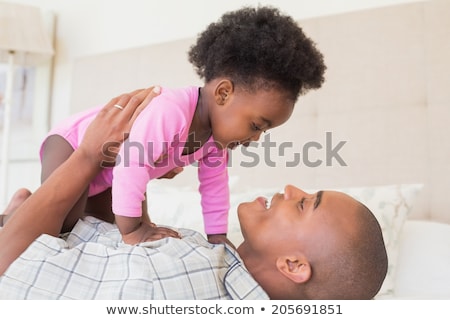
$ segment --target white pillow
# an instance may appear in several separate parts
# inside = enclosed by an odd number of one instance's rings
[[[152,181],[152,182],[147,189],[148,209],[151,220],[158,225],[165,225],[173,227],[179,227],[192,229],[204,234],[204,230],[200,200],[200,193],[192,188],[183,188],[169,187],[161,185]]]
[[[376,217],[381,227],[389,261],[387,275],[382,287],[377,296],[380,297],[385,295],[392,296],[394,293],[394,279],[399,251],[399,237],[404,224],[418,194],[424,185],[421,184],[402,184],[398,185],[392,185],[365,187],[351,188],[333,189],[347,193],[367,206],[373,213]]]

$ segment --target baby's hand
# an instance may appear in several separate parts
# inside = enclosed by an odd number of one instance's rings
[[[207,236],[208,240],[209,243],[214,244],[218,244],[225,243],[229,245],[233,248],[236,249],[233,243],[227,238],[226,234],[217,234],[213,235],[209,235]]]
[[[122,234],[122,238],[125,243],[133,245],[144,242],[153,241],[168,237],[181,238],[178,232],[168,228],[162,227],[157,227],[154,223],[149,224],[144,222],[142,222],[140,226],[135,230],[127,234]]]

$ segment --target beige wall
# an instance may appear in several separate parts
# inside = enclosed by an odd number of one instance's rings
[[[273,130],[269,135],[275,143],[292,142],[294,146],[283,156],[273,147],[270,159],[276,163],[276,168],[265,166],[262,147],[250,149],[260,155],[260,166],[253,168],[244,168],[239,165],[242,161],[247,163],[251,160],[239,151],[234,152],[230,176],[240,176],[239,190],[252,187],[281,186],[286,183],[293,183],[308,188],[378,185],[400,183],[425,183],[425,188],[412,216],[418,218],[426,217],[450,223],[450,199],[447,195],[450,185],[450,93],[448,89],[450,82],[450,3],[446,1],[429,1],[367,10],[299,21],[306,33],[316,41],[319,48],[324,54],[328,68],[324,87],[299,99],[294,115],[285,126]],[[186,52],[195,39],[188,39],[82,58],[75,61],[71,105],[73,112],[104,102],[118,92],[155,83],[174,87],[201,83],[187,61]],[[286,163],[292,160],[295,153],[301,152],[304,145],[312,141],[325,145],[326,132],[332,132],[333,147],[340,141],[347,141],[339,153],[348,166],[341,166],[335,161],[329,166],[307,167],[304,162],[293,168],[287,168]],[[192,185],[195,180],[195,170],[190,169],[171,183]],[[310,160],[325,160],[325,151],[311,149]]]
[[[89,56],[170,41],[193,37],[210,23],[227,11],[240,8],[244,3],[248,5],[269,4],[277,7],[298,19],[302,19],[358,10],[427,0],[300,0],[229,0],[225,1],[193,0],[188,1],[170,0],[161,1],[153,0],[119,0],[113,1],[95,0],[62,1],[58,0],[6,0],[10,2],[32,5],[41,8],[43,13],[53,15],[56,19],[55,38],[55,52],[51,73],[51,91],[49,97],[41,98],[36,97],[40,105],[45,104],[47,107],[39,108],[36,103],[37,112],[33,118],[38,126],[54,125],[69,115],[75,109],[69,105],[73,94],[71,90],[75,62],[81,57]],[[15,142],[10,143],[13,147],[7,191],[9,198],[19,187],[26,187],[34,191],[40,184],[39,162],[36,151],[43,136],[42,132],[38,134],[21,131],[20,135],[33,138],[36,142],[29,148]],[[47,95],[47,82],[40,79],[35,84],[40,95]],[[15,156],[17,152],[21,154],[20,160]],[[22,159],[23,152],[27,154],[26,159]],[[95,102],[96,94],[90,103]],[[14,134],[15,139],[19,135]],[[30,173],[24,176],[24,172]]]

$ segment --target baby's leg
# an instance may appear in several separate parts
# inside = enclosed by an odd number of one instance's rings
[[[93,216],[104,221],[112,223],[114,222],[114,215],[112,211],[112,203],[111,188],[108,189],[96,195],[89,197],[87,200],[85,213],[88,215]]]
[[[9,218],[13,215],[15,211],[31,194],[31,193],[28,189],[22,188],[15,192],[6,208],[0,217],[0,226],[3,226]]]
[[[48,137],[43,146],[42,163],[41,182],[43,182],[64,162],[70,157],[74,150],[70,144],[63,138],[57,135],[53,135]],[[87,189],[69,212],[61,212],[65,217],[61,232],[70,232],[78,220],[83,217],[86,205],[88,194],[88,189]],[[67,183],[71,183],[71,181],[67,181]]]

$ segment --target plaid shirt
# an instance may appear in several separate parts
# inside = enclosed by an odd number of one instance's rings
[[[72,232],[62,239],[45,235],[40,236],[10,267],[4,275],[0,277],[0,299],[152,299],[156,300],[197,299],[268,299],[267,295],[248,272],[237,253],[229,246],[209,244],[203,236],[196,231],[184,229],[177,230],[182,234],[182,239],[167,238],[134,246],[124,244],[116,226],[88,217],[76,225]]]

